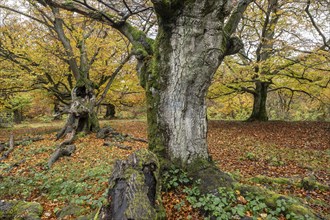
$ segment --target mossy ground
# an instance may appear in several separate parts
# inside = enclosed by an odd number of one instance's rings
[[[330,196],[329,190],[318,187],[307,190],[300,185],[302,178],[313,177],[318,184],[329,185],[330,156],[329,152],[330,146],[326,134],[328,123],[288,123],[280,122],[258,123],[226,122],[210,122],[209,128],[209,147],[212,158],[221,169],[232,174],[239,182],[251,184],[281,194],[294,197],[302,202],[311,206],[318,213],[328,218],[330,214],[329,200]],[[147,144],[139,142],[128,142],[122,143],[133,147],[132,151],[124,150],[114,147],[103,147],[103,140],[96,139],[94,135],[82,135],[76,142],[77,150],[72,157],[61,158],[50,171],[45,166],[49,157],[59,142],[55,142],[54,133],[44,135],[45,140],[28,144],[24,146],[18,146],[8,159],[0,163],[0,199],[17,199],[29,201],[36,201],[44,207],[43,219],[56,219],[55,213],[70,203],[84,207],[85,215],[97,209],[104,199],[104,194],[108,186],[108,180],[114,161],[125,157],[137,149],[144,148]],[[169,219],[176,219],[186,213],[191,213],[192,217],[198,219],[197,215],[184,199],[185,195],[176,195],[172,192],[163,193],[163,198]],[[139,121],[118,121],[107,122],[119,132],[126,133],[138,138],[146,138],[146,123]],[[21,125],[14,130],[15,137],[33,135],[52,132],[62,125],[40,124],[36,126],[32,125]],[[10,130],[6,129],[0,131],[0,141],[8,140]],[[262,174],[265,178],[260,182],[253,181],[252,177],[257,177]],[[68,216],[64,219],[77,219],[73,216]],[[22,162],[18,166],[10,167],[18,162]]]

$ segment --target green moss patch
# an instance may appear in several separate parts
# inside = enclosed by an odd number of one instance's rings
[[[34,202],[14,201],[0,201],[0,219],[7,220],[17,220],[22,219],[37,220],[41,219],[41,215],[43,211],[43,210],[42,206],[38,203]]]

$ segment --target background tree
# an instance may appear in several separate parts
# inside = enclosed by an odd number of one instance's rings
[[[242,51],[238,56],[228,59],[225,63],[227,73],[219,73],[222,80],[222,88],[212,88],[210,97],[216,98],[217,91],[221,91],[220,94],[247,93],[253,95],[253,105],[252,112],[248,120],[268,120],[266,105],[267,101],[267,96],[269,92],[282,91],[292,96],[298,93],[304,94],[314,99],[319,98],[317,94],[326,89],[329,79],[327,76],[329,69],[327,65],[329,56],[327,51],[325,51],[324,43],[320,37],[311,37],[315,32],[306,16],[302,16],[304,11],[305,4],[295,4],[289,1],[256,1],[249,6],[249,11],[244,18],[238,32],[240,36],[245,41],[245,52]],[[328,12],[324,11],[314,16],[329,16]]]
[[[61,14],[55,8],[53,11],[49,8],[38,5],[32,2],[26,7],[30,7],[30,13],[28,14],[17,10],[11,5],[2,4],[1,7],[12,12],[16,13],[16,18],[23,14],[25,23],[29,24],[29,36],[21,41],[18,38],[14,44],[4,44],[3,51],[12,53],[9,56],[4,53],[0,54],[7,61],[19,66],[27,73],[24,75],[33,75],[37,76],[35,80],[30,82],[34,88],[39,88],[44,89],[57,98],[54,106],[55,110],[59,110],[58,104],[70,105],[71,92],[77,82],[77,78],[73,77],[82,74],[88,78],[97,89],[95,95],[100,95],[100,100],[96,103],[99,105],[106,93],[101,85],[109,84],[109,79],[112,82],[121,69],[128,60],[130,56],[125,56],[122,51],[128,50],[129,46],[118,35],[112,34],[110,30],[99,24],[90,22],[85,18],[80,17],[71,13]],[[25,41],[25,48],[29,48],[30,52],[23,49],[18,43],[23,44]],[[15,25],[25,29],[28,27],[21,27],[19,22]],[[11,32],[7,37],[14,35]],[[102,67],[107,66],[107,71]],[[109,36],[113,38],[109,42]],[[105,54],[105,51],[112,54]]]

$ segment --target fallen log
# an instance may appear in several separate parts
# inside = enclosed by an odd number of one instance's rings
[[[44,138],[40,136],[36,136],[38,137],[31,137],[25,138],[21,140],[15,142],[16,147],[18,145],[23,145],[27,143],[28,142],[34,142],[42,140],[44,140]]]
[[[110,126],[106,126],[108,127],[105,127],[99,130],[96,136],[98,138],[103,139],[109,136],[109,134],[114,132],[114,131]]]
[[[113,138],[124,141],[136,141],[146,143],[148,143],[148,141],[144,139],[140,138],[136,138],[127,134],[124,134],[117,132],[112,128],[108,126],[101,129],[100,130],[97,134],[97,138],[104,139],[109,138]]]
[[[66,156],[71,156],[71,155],[75,150],[76,149],[75,145],[65,145],[57,148],[56,150],[52,155],[48,162],[48,168],[52,168],[50,167],[60,158]]]
[[[148,141],[144,139],[139,138],[135,138],[131,136],[129,138],[132,140],[145,143],[148,143]]]
[[[131,219],[165,219],[165,210],[162,205],[160,194],[161,185],[160,182],[159,169],[160,167],[158,159],[156,155],[146,149],[142,149],[129,156],[127,160],[116,161],[112,174],[109,181],[109,189],[107,198],[108,202],[108,205],[102,207],[94,219],[104,220]]]

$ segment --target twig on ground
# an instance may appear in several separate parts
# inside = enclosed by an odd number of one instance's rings
[[[126,150],[132,150],[132,147],[130,146],[128,146],[120,144],[110,142],[106,142],[105,141],[104,146],[114,146],[121,149]]]
[[[19,166],[27,160],[25,159],[23,159],[13,164],[9,167],[7,168],[7,172],[10,173],[14,168]]]

